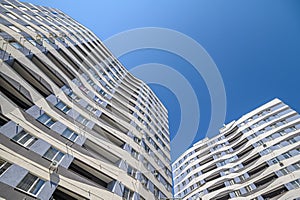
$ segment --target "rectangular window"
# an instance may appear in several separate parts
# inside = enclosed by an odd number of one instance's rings
[[[62,134],[62,136],[74,142],[78,136],[78,134],[68,128],[66,129],[65,130]]]
[[[32,27],[29,25],[28,25],[25,27],[34,32],[36,32],[36,30]]]
[[[17,188],[25,192],[33,195],[36,196],[41,189],[45,182],[45,181],[29,173],[28,173],[17,186]]]
[[[298,163],[294,163],[293,165],[296,170],[299,170],[300,168],[300,162],[296,162]]]
[[[65,113],[67,113],[70,109],[66,104],[61,101],[60,101],[54,106]]]
[[[282,154],[285,159],[287,159],[291,157],[291,155],[287,152],[283,154]]]
[[[292,184],[294,189],[299,188],[300,186],[300,181],[299,180],[295,180],[290,183]]]
[[[81,115],[80,115],[76,118],[76,122],[77,121],[82,124],[84,125],[88,125],[86,124],[90,121]]]
[[[44,155],[44,157],[51,161],[55,161],[59,163],[62,159],[64,157],[64,153],[63,153],[52,147],[50,147]]]
[[[28,20],[30,20],[32,19],[28,16],[24,14],[22,15],[23,17],[24,18]]]
[[[28,9],[22,6],[19,7],[19,8],[24,11],[28,11],[26,10]]]
[[[241,194],[240,190],[235,190],[237,191],[234,191],[235,196],[237,197],[241,195]]]
[[[20,132],[11,139],[13,140],[19,144],[27,148],[29,148],[33,145],[32,144],[38,139],[34,137],[25,131],[23,130]]]
[[[126,187],[124,187],[123,195],[122,196],[124,200],[131,200],[133,197],[134,192],[130,190]]]
[[[22,31],[16,27],[12,25],[11,25],[9,26],[8,27],[16,32],[20,33]]]
[[[37,120],[45,125],[50,128],[56,121],[55,121],[49,116],[45,113],[43,114],[39,117],[38,116]]]
[[[0,158],[0,177],[11,165],[11,164],[4,160]]]
[[[3,4],[4,7],[11,9],[13,8],[13,6],[9,4]]]
[[[17,42],[10,42],[10,43],[14,48],[18,49],[22,49],[23,47]]]
[[[280,170],[284,176],[285,175],[289,173],[289,172],[287,168],[284,168]]]
[[[17,17],[11,13],[6,13],[9,17],[13,19],[17,19]]]
[[[43,21],[43,20],[40,16],[36,15],[35,16],[38,20]]]

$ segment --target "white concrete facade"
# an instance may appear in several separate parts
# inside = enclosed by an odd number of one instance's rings
[[[130,74],[92,32],[67,15],[56,9],[38,6],[13,0],[0,0],[1,19],[0,30],[0,163],[0,197],[6,199],[136,199],[162,199],[172,196],[172,184],[170,160],[170,142],[168,128],[168,114],[166,109],[147,85]]]
[[[255,200],[272,199],[299,199],[300,193],[300,118],[298,113],[278,99],[275,99],[246,114],[239,119],[228,124],[221,128],[219,134],[211,139],[206,138],[195,144],[177,159],[172,165],[175,197],[185,200],[213,199],[217,200],[234,199],[251,199]]]

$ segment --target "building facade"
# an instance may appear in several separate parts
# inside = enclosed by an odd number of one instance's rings
[[[0,0],[0,29],[0,165],[0,199],[100,199],[104,200],[119,199],[162,199],[172,196],[172,184],[170,160],[170,146],[167,111],[149,87],[129,73],[92,32],[59,10],[11,0]]]
[[[300,119],[299,114],[278,99],[275,99],[270,102],[258,108],[221,128],[218,135],[210,139],[206,138],[195,144],[176,160],[172,165],[175,197],[187,200],[212,199],[216,200],[235,199],[251,199],[255,200],[274,199],[300,199]]]

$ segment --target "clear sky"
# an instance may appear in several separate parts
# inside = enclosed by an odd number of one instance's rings
[[[299,112],[300,108],[300,86],[299,82],[300,68],[300,0],[199,0],[181,1],[171,0],[167,1],[133,0],[128,1],[94,0],[26,0],[26,2],[58,8],[90,29],[102,40],[106,39],[120,32],[136,28],[149,27],[158,27],[167,28],[178,31],[192,38],[204,47],[217,66],[222,76],[226,92],[227,109],[225,123],[229,122],[240,117],[244,114],[276,97],[281,99]],[[195,91],[198,99],[201,117],[198,130],[194,142],[205,137],[211,115],[211,103],[207,86],[201,76],[197,74],[187,61],[169,52],[152,49],[145,49],[128,53],[120,58],[124,66],[129,69],[145,63],[159,63],[170,66],[175,69],[187,78]],[[181,115],[179,103],[174,94],[166,88],[161,86],[151,84],[153,89],[168,109],[171,137],[173,138],[178,129]]]

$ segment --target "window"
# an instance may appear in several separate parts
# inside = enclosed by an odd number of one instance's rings
[[[17,19],[17,17],[11,13],[7,12],[9,13],[6,13],[9,17],[13,19]]]
[[[47,32],[48,32],[48,29],[41,25],[40,28]]]
[[[70,109],[66,104],[61,101],[60,101],[54,106],[65,113],[67,113]]]
[[[26,20],[30,20],[32,19],[28,16],[23,14],[23,16],[22,14],[23,18],[28,19]]]
[[[123,199],[127,200],[131,200],[133,197],[134,192],[130,190],[126,187],[124,187],[123,196],[122,194]]]
[[[19,8],[24,11],[28,11],[26,10],[28,9],[22,6],[19,7]]]
[[[285,175],[289,173],[289,172],[287,168],[284,168],[280,170],[284,176]]]
[[[62,159],[64,157],[64,153],[63,153],[52,147],[50,147],[44,155],[44,157],[51,161],[55,161],[59,163]]]
[[[237,191],[234,191],[235,196],[237,197],[241,195],[241,194],[240,190],[235,190]]]
[[[300,169],[300,162],[296,162],[298,163],[294,163],[293,165],[296,170]]]
[[[0,175],[2,175],[11,165],[11,164],[4,160],[0,158]]]
[[[287,152],[281,155],[286,159],[290,158],[292,156]]]
[[[36,32],[36,30],[32,27],[29,25],[28,25],[25,27],[34,32]]]
[[[45,181],[29,173],[28,173],[17,186],[17,188],[25,192],[33,195],[36,196],[41,189],[45,182]]]
[[[80,115],[76,118],[76,122],[77,121],[82,124],[84,125],[88,125],[86,124],[90,121],[81,115]]]
[[[8,27],[16,32],[20,33],[22,31],[16,27],[12,25],[11,25],[9,26]]]
[[[62,136],[74,142],[78,136],[78,134],[68,128],[66,129],[65,130],[62,134]]]
[[[132,177],[135,178],[137,170],[130,166],[128,166],[127,170],[127,174]]]
[[[254,189],[256,189],[252,186],[254,185],[247,185],[245,188],[246,191],[249,192],[250,192]]]
[[[300,186],[300,181],[298,179],[291,182],[291,183],[294,189],[299,188]]]
[[[23,130],[20,132],[11,139],[13,140],[19,144],[27,148],[29,148],[33,145],[32,144],[38,139],[34,137],[28,133]]]
[[[34,46],[38,45],[36,44],[35,40],[34,40],[30,37],[25,38]]]
[[[37,15],[34,16],[38,19],[38,20],[43,21],[43,19]]]
[[[34,12],[39,12],[37,9],[33,8],[30,9]]]
[[[10,43],[14,48],[18,49],[22,49],[23,47],[17,42],[10,42]]]
[[[37,120],[45,125],[50,128],[56,121],[55,121],[49,116],[45,113],[41,115]]]
[[[13,8],[13,6],[9,4],[3,4],[4,7],[11,9]]]
[[[138,156],[139,156],[138,152],[133,149],[132,148],[131,154],[134,158],[138,160]]]

